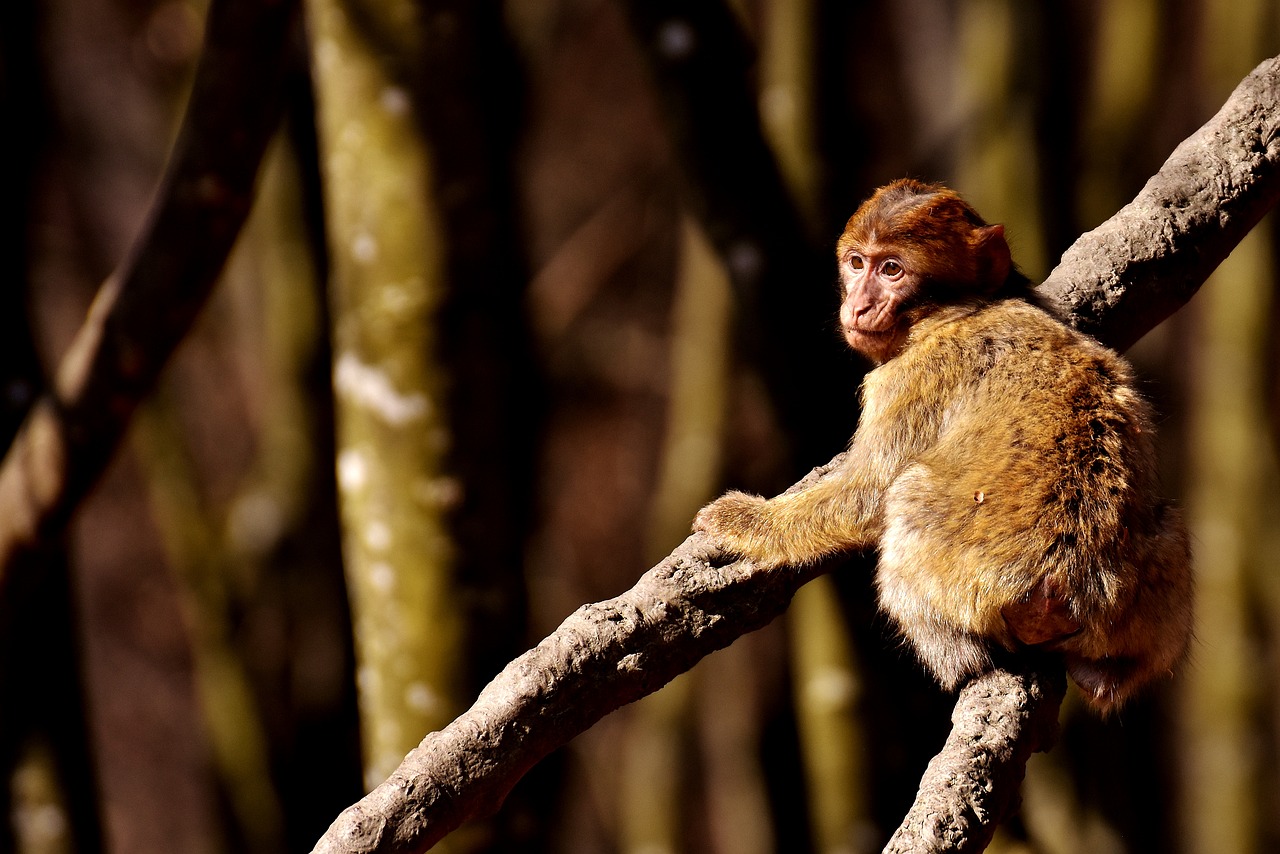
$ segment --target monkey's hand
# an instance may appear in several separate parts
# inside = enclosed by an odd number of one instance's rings
[[[708,538],[726,552],[750,559],[755,563],[766,565],[780,561],[771,560],[762,542],[763,529],[767,526],[765,510],[766,501],[763,497],[732,490],[701,509],[694,520],[693,529],[706,534]]]

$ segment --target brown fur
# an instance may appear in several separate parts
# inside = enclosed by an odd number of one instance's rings
[[[881,604],[942,683],[951,688],[991,666],[991,649],[1039,648],[1061,652],[1074,679],[1094,706],[1109,711],[1151,679],[1167,674],[1184,655],[1190,634],[1192,589],[1187,538],[1178,513],[1155,496],[1152,413],[1135,390],[1131,369],[1119,356],[1012,293],[1026,281],[1011,268],[1001,226],[988,226],[953,191],[904,180],[880,189],[851,219],[836,248],[846,286],[841,318],[849,343],[882,364],[865,377],[862,418],[842,465],[807,490],[771,499],[731,492],[702,510],[695,524],[727,549],[762,565],[801,565],[842,550],[880,547],[877,581]],[[851,303],[860,303],[890,333],[858,333]]]

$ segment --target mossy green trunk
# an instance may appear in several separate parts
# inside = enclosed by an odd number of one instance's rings
[[[309,2],[321,161],[331,262],[330,286],[338,480],[344,555],[353,617],[366,782],[370,787],[386,777],[427,732],[440,727],[456,715],[461,625],[452,588],[454,549],[445,514],[458,495],[458,484],[445,473],[443,460],[450,441],[443,409],[444,376],[436,355],[436,311],[442,299],[444,254],[438,217],[430,202],[430,161],[410,92],[394,79],[392,58],[378,54],[345,12],[358,6],[365,28],[410,41],[419,30],[414,3],[342,4],[324,0]]]

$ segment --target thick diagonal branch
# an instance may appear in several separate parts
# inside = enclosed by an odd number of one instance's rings
[[[108,463],[138,402],[151,390],[164,363],[188,330],[218,276],[250,208],[259,163],[283,109],[282,94],[291,34],[297,22],[297,0],[214,0],[209,9],[205,42],[184,121],[148,222],[128,257],[100,289],[85,321],[59,367],[51,390],[36,402],[0,466],[0,596],[7,587],[22,553],[58,532]]]
[[[626,593],[611,600],[582,607],[541,643],[508,665],[483,691],[471,708],[443,730],[428,735],[389,779],[340,815],[316,847],[315,852],[419,852],[427,849],[467,818],[495,811],[512,786],[535,763],[615,709],[657,690],[708,654],[774,619],[785,610],[798,587],[816,573],[787,570],[758,571],[740,561],[717,567],[703,535],[695,534]]]

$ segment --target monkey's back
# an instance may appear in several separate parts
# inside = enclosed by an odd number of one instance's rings
[[[1182,636],[1178,650],[1160,656],[1180,655],[1190,621],[1190,583],[1185,576],[1186,542],[1179,523],[1155,495],[1153,434],[1149,408],[1135,389],[1130,367],[1117,354],[1019,299],[957,310],[922,328],[902,356],[871,372],[866,388],[869,412],[906,411],[911,405],[894,400],[907,392],[894,378],[929,376],[935,441],[904,461],[885,494],[879,582],[884,607],[901,620],[933,617],[1011,647],[1044,641],[1088,659],[1150,659],[1142,634],[1150,628],[1145,606],[1159,598]],[[1034,602],[1045,614],[1019,635],[1010,624],[1009,602]],[[936,609],[936,614],[919,614],[921,607]],[[909,606],[913,614],[894,614]]]

